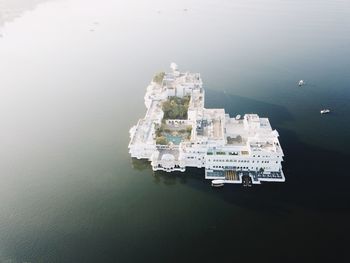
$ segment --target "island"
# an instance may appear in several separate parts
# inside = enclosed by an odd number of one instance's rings
[[[150,161],[153,171],[163,171],[170,172],[177,171],[184,172],[187,167],[204,168],[205,179],[209,179],[221,186],[226,183],[241,184],[249,186],[263,182],[284,182],[285,178],[282,170],[283,152],[278,139],[279,135],[277,131],[272,129],[268,118],[262,118],[255,114],[246,114],[242,117],[238,115],[232,118],[222,109],[208,109],[204,107],[205,95],[201,78],[199,73],[180,72],[176,63],[170,64],[171,72],[167,73],[163,72],[157,73],[153,78],[147,89],[144,99],[147,110],[144,118],[140,119],[137,124],[130,129],[130,142],[128,146],[129,152],[132,158],[143,159]]]

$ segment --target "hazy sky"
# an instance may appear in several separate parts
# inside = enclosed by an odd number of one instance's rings
[[[5,22],[7,22],[11,21],[17,17],[21,16],[23,12],[27,11],[28,10],[33,10],[38,4],[50,0],[0,0],[0,26],[4,25]]]

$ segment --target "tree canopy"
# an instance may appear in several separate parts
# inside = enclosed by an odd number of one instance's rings
[[[187,113],[189,105],[190,97],[191,96],[186,96],[182,98],[177,97],[173,96],[175,97],[170,97],[167,101],[163,102],[162,107],[162,109],[164,113],[164,119],[187,119]]]
[[[165,74],[165,72],[160,72],[156,74],[153,78],[153,82],[158,83],[156,84],[161,84],[164,78]]]
[[[165,138],[167,137],[161,136],[160,136],[156,138],[156,144],[161,145],[167,145],[168,143],[167,139]]]

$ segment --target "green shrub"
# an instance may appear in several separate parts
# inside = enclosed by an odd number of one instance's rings
[[[161,85],[165,75],[165,72],[160,72],[156,74],[153,78],[153,82],[154,82],[160,85],[160,83]]]
[[[164,119],[187,119],[187,113],[189,105],[190,97],[191,96],[186,96],[182,98],[181,98],[175,96],[171,97],[166,101],[162,103],[162,109],[164,113]]]
[[[167,145],[168,143],[167,139],[165,138],[167,137],[161,136],[160,136],[156,138],[156,144],[159,145]]]

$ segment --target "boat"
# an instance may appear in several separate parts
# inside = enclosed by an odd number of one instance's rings
[[[323,109],[319,112],[322,114],[325,114],[330,113],[330,110],[328,109]]]
[[[236,115],[235,119],[238,120],[241,118],[241,115],[237,114],[239,115]]]
[[[244,187],[251,187],[252,185],[251,177],[247,175],[243,175],[242,178],[242,183]]]
[[[217,180],[212,180],[212,187],[220,187],[224,186],[225,180],[221,180],[219,179]]]
[[[299,88],[300,87],[304,85],[305,83],[305,81],[304,80],[300,80],[298,83]]]

